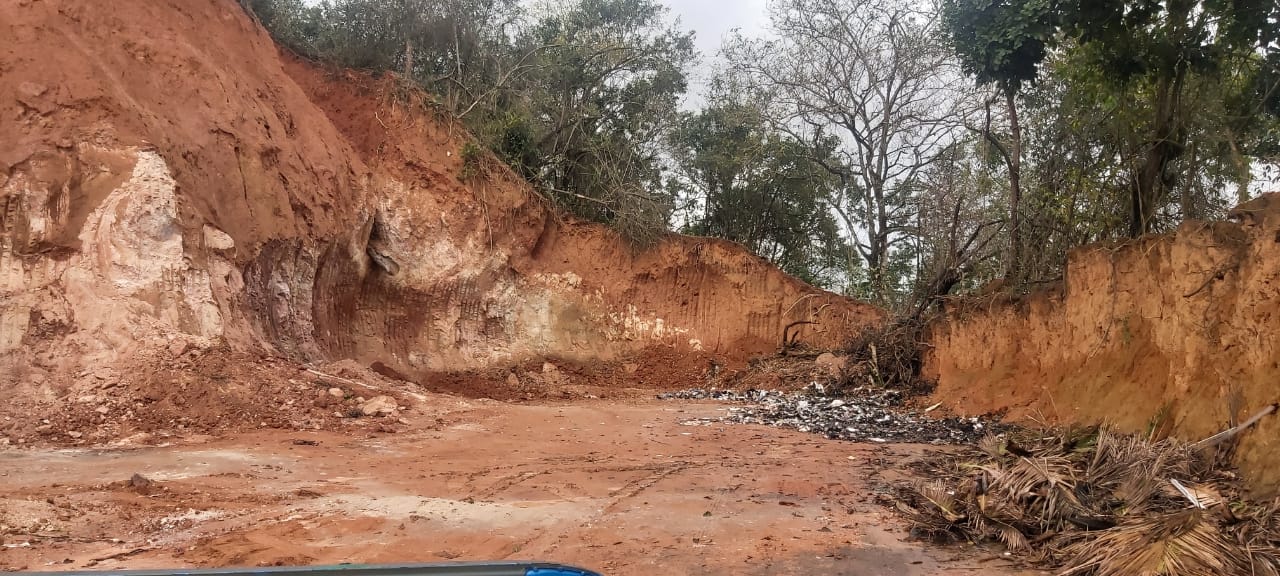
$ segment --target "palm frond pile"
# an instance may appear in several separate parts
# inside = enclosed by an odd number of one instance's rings
[[[1218,465],[1222,456],[1172,439],[1156,441],[1094,429],[1055,433],[1025,432],[1017,438],[988,436],[971,453],[942,455],[928,460],[922,472],[936,479],[899,487],[896,508],[913,523],[916,534],[939,539],[1002,543],[1009,552],[1036,563],[1062,570],[1064,576],[1201,575],[1280,575],[1280,499],[1267,503],[1249,502],[1233,473]]]

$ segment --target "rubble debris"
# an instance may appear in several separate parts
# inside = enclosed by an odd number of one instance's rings
[[[138,473],[134,473],[129,480],[115,484],[113,485],[145,496],[151,495],[159,491],[163,490],[156,482]]]
[[[1069,576],[1280,574],[1280,499],[1267,503],[1249,502],[1235,473],[1218,465],[1222,458],[1173,439],[1157,441],[1096,429],[1032,431],[985,437],[974,451],[933,454],[915,468],[924,480],[898,486],[893,506],[912,523],[915,535],[937,539],[1003,543],[1008,552]]]
[[[865,442],[912,442],[936,444],[971,443],[987,434],[1004,430],[998,422],[985,418],[933,418],[902,406],[902,393],[892,389],[864,389],[853,389],[840,397],[828,396],[820,392],[787,393],[775,391],[749,390],[744,392],[698,389],[660,394],[657,398],[667,400],[715,400],[748,404],[748,406],[730,408],[729,415],[720,420],[736,423],[771,425],[822,434],[831,439]]]
[[[361,403],[359,409],[360,413],[365,416],[369,416],[384,415],[393,413],[397,410],[398,402],[389,396],[382,395],[374,397]]]

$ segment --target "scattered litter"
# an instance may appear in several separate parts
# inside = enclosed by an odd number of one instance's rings
[[[879,443],[900,442],[916,442],[936,444],[971,443],[1000,426],[996,421],[979,418],[934,418],[901,406],[902,394],[895,390],[860,388],[838,398],[823,395],[816,386],[810,392],[794,393],[754,390],[743,392],[697,389],[662,394],[657,397],[666,400],[712,400],[746,403],[745,407],[731,408],[724,417],[683,421],[681,425],[692,426],[717,421],[750,424],[763,424],[822,434],[832,439]]]

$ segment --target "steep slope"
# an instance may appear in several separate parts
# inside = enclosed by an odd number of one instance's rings
[[[389,308],[359,307],[360,324],[371,327],[365,342],[391,348],[378,356],[397,356],[434,351],[437,357],[401,363],[402,368],[446,369],[550,355],[580,360],[607,358],[653,344],[676,345],[736,359],[778,348],[785,324],[800,320],[818,322],[800,327],[802,341],[825,347],[840,345],[856,329],[881,317],[877,310],[805,286],[730,242],[673,236],[649,249],[635,250],[606,228],[557,216],[541,198],[494,161],[485,161],[467,180],[460,151],[468,138],[459,126],[423,119],[423,103],[393,98],[393,80],[376,81],[349,73],[335,78],[295,59],[285,66],[375,172],[373,187],[378,188],[373,235],[378,251],[396,263],[396,274],[379,274],[361,290],[364,298],[392,304]],[[391,334],[382,331],[398,302],[430,300],[425,331],[418,321],[390,325]],[[366,347],[342,341],[330,345],[357,353]]]
[[[803,320],[799,340],[818,346],[834,345],[882,315],[877,309],[808,287],[728,242],[676,237],[636,252],[606,229],[558,217],[528,188],[491,160],[474,175],[461,164],[464,132],[388,80],[327,73],[281,56],[268,36],[231,0],[43,0],[0,4],[0,201],[0,384],[23,400],[10,409],[48,413],[78,394],[147,380],[192,348],[246,359],[262,353],[315,364],[349,358],[387,373],[426,382],[433,373],[499,367],[546,357],[582,362],[623,358],[652,349],[685,351],[690,375],[706,367],[701,356],[737,359],[777,347],[785,325]]]
[[[925,371],[939,382],[936,399],[965,413],[1009,410],[1010,417],[1055,422],[1108,422],[1128,431],[1145,432],[1153,426],[1192,440],[1208,437],[1280,400],[1280,194],[1268,194],[1241,206],[1232,213],[1238,222],[1187,222],[1175,233],[1116,246],[1087,247],[1072,254],[1062,290],[1034,295],[1017,303],[973,303],[934,326]],[[1280,487],[1276,455],[1280,447],[1280,417],[1271,416],[1247,433],[1239,449],[1239,463],[1256,486],[1271,492]]]

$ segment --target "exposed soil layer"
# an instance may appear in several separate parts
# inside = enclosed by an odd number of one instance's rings
[[[933,398],[958,414],[978,414],[1007,410],[1009,418],[1050,422],[1106,422],[1126,432],[1171,432],[1192,441],[1208,437],[1280,400],[1280,195],[1271,193],[1233,210],[1234,222],[1186,222],[1176,232],[1115,246],[1093,246],[1072,253],[1063,287],[1015,302],[973,301],[953,309],[946,320],[933,326],[925,371],[939,383]],[[1242,437],[1237,459],[1243,474],[1263,496],[1280,490],[1280,417],[1266,417]]]
[[[299,392],[274,366],[245,367],[231,379],[217,363],[169,362],[187,348],[241,364],[271,357],[315,367],[348,359],[387,378],[483,396],[522,397],[526,385],[487,375],[514,368],[518,379],[548,358],[573,373],[603,374],[593,386],[687,388],[712,365],[728,365],[779,347],[785,325],[801,320],[800,343],[833,347],[884,315],[876,308],[806,286],[730,242],[672,236],[639,251],[603,227],[557,216],[538,195],[490,157],[464,167],[465,131],[394,79],[330,72],[282,54],[235,0],[47,0],[0,4],[0,135],[0,350],[0,391],[19,400],[0,409],[13,418],[52,421],[79,396],[104,394],[138,416],[119,432],[154,431],[177,411],[195,412],[187,426],[227,430],[307,420],[306,426],[325,423],[274,403]],[[155,398],[158,382],[180,383],[159,393],[173,401]],[[102,373],[114,383],[106,394]]]
[[[689,426],[681,423],[725,414],[723,404],[646,401],[520,406],[431,395],[406,418],[410,423],[397,433],[253,432],[206,443],[124,450],[33,450],[0,452],[0,568],[39,570],[99,569],[513,559],[540,559],[584,565],[614,576],[649,574],[943,575],[1016,574],[994,556],[975,557],[973,550],[931,549],[906,541],[908,529],[874,496],[883,483],[876,471],[920,454],[917,448],[895,445],[859,445],[776,428],[733,424]]]

